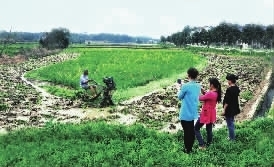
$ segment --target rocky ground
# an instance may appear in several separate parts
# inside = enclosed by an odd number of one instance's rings
[[[24,126],[42,126],[48,121],[53,119],[57,120],[61,120],[74,119],[75,116],[58,111],[64,111],[70,108],[72,108],[75,103],[73,101],[56,97],[47,93],[43,90],[41,88],[37,87],[30,82],[26,80],[22,77],[25,72],[30,70],[44,66],[53,63],[55,63],[69,59],[75,58],[78,55],[72,54],[60,54],[58,55],[49,56],[38,59],[30,59],[22,63],[11,63],[13,62],[17,62],[18,58],[14,61],[10,60],[9,64],[3,63],[5,64],[0,65],[0,78],[1,76],[0,85],[0,128],[8,130]]]
[[[178,105],[176,84],[170,86],[154,92],[137,99],[133,99],[120,103],[114,107],[102,109],[88,108],[79,108],[84,102],[77,100],[72,100],[60,98],[49,94],[34,83],[26,80],[22,75],[27,71],[47,65],[52,63],[56,63],[70,59],[76,58],[78,54],[58,54],[51,56],[44,57],[37,59],[32,59],[22,62],[20,61],[15,64],[10,62],[0,65],[0,74],[1,78],[0,83],[0,130],[9,130],[27,126],[44,126],[46,122],[50,121],[71,122],[78,122],[93,119],[101,118],[111,121],[115,120],[122,123],[128,124],[136,122],[141,123],[149,127],[157,129],[161,129],[169,131],[177,131],[180,127],[178,123]],[[251,99],[250,96],[256,96],[257,90],[262,84],[267,71],[267,62],[260,58],[248,57],[232,57],[212,55],[205,55],[208,59],[208,65],[200,72],[199,81],[206,89],[208,85],[207,80],[211,77],[218,77],[222,82],[223,92],[225,91],[227,84],[225,79],[226,73],[233,73],[240,76],[238,83],[242,93],[240,101],[242,109],[242,113],[238,116],[238,120],[244,119],[246,111],[248,112]],[[218,116],[218,123],[223,124],[223,118]],[[219,111],[221,111],[221,105],[219,105]],[[187,79],[183,78],[184,82]]]

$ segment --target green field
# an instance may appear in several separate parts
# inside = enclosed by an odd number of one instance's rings
[[[226,166],[233,167],[256,166],[271,167],[274,162],[273,154],[274,150],[273,130],[274,128],[273,119],[259,119],[236,125],[237,141],[231,142],[226,139],[227,134],[227,130],[224,128],[214,132],[214,143],[205,150],[198,150],[196,141],[195,140],[194,151],[191,155],[184,154],[182,150],[183,140],[183,135],[181,131],[176,134],[172,134],[162,133],[144,128],[140,125],[127,126],[119,125],[110,125],[103,122],[96,122],[79,125],[63,124],[55,124],[49,123],[46,127],[41,129],[35,128],[17,131],[12,132],[4,136],[0,136],[0,166],[64,166],[68,167],[85,166],[92,166],[97,167],[102,166],[106,167],[121,166],[139,166],[137,167],[149,166],[165,167],[172,166],[202,166],[206,167],[211,166]],[[203,128],[203,134],[206,134]]]
[[[19,54],[23,54],[23,52],[29,51],[29,50],[39,46],[39,43],[37,42],[28,42],[30,43],[24,42],[26,43],[19,43],[11,44],[7,46],[6,45],[6,50],[5,48],[3,54],[5,54],[9,56],[13,56]],[[0,48],[1,50],[4,46],[0,44]]]
[[[227,129],[223,128],[214,131],[214,143],[205,150],[199,150],[197,141],[195,141],[193,154],[185,155],[182,150],[183,142],[183,134],[181,130],[174,134],[165,133],[150,129],[138,124],[129,126],[107,123],[103,120],[89,121],[78,124],[65,124],[48,122],[45,127],[37,128],[29,128],[12,131],[5,135],[0,135],[0,166],[85,166],[111,166],[149,166],[165,167],[174,166],[229,166],[233,167],[244,166],[273,166],[274,162],[273,118],[263,118],[236,124],[236,142],[227,141]],[[79,78],[85,68],[90,71],[90,77],[102,84],[103,76],[113,76],[117,84],[118,89],[113,96],[117,100],[121,100],[136,96],[174,83],[178,77],[182,78],[186,77],[186,69],[192,66],[202,69],[206,64],[206,59],[198,55],[198,50],[171,50],[115,49],[106,48],[102,49],[86,48],[68,48],[64,53],[79,53],[80,55],[77,59],[47,66],[27,73],[27,77],[48,81],[54,84],[43,87],[64,96],[79,89]],[[273,115],[273,109],[270,110],[269,115]],[[246,92],[245,96],[249,98],[250,94]],[[202,128],[202,134],[207,133]]]
[[[81,48],[79,49],[73,48],[66,51],[68,52],[80,53],[80,56],[75,60],[71,60],[61,63],[50,65],[30,72],[26,74],[26,77],[49,81],[53,83],[66,86],[75,89],[79,89],[79,79],[84,69],[89,69],[89,77],[103,85],[102,78],[106,76],[113,76],[117,86],[117,90],[113,97],[120,100],[138,95],[141,93],[148,92],[175,82],[178,77],[185,77],[187,69],[192,66],[201,66],[205,61],[205,59],[197,55],[187,51],[179,50],[151,50],[119,49],[101,49]],[[158,81],[162,80],[160,85]]]

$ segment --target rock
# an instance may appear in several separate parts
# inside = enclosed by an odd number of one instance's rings
[[[176,126],[174,124],[170,124],[169,127],[170,130],[176,129]]]
[[[21,114],[24,116],[30,116],[31,112],[27,110],[23,110]]]
[[[23,116],[20,116],[16,117],[16,120],[19,121],[28,122],[29,121],[29,117]]]

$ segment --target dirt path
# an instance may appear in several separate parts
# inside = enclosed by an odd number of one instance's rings
[[[36,112],[39,114],[46,114],[50,115],[51,113],[52,108],[54,108],[55,104],[63,103],[62,102],[63,99],[62,99],[56,96],[52,95],[42,88],[40,87],[41,85],[34,82],[28,81],[24,76],[24,74],[22,74],[21,78],[23,82],[32,87],[38,92],[39,92],[41,97],[41,101],[40,106],[39,104],[40,110]],[[81,109],[79,108],[74,108],[72,105],[71,107],[67,107],[63,109],[57,109],[56,107],[55,113],[60,115],[67,116],[68,119],[70,117],[74,119],[73,122],[78,122],[80,121],[75,118],[81,119],[85,117],[85,115]]]

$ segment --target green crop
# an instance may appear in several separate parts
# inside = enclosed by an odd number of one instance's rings
[[[75,125],[71,124],[49,123],[43,128],[30,128],[11,132],[9,134],[0,136],[0,166],[100,166],[196,166],[229,166],[233,167],[244,166],[271,166],[273,163],[273,151],[274,146],[273,135],[274,124],[272,119],[258,119],[240,124],[236,124],[236,132],[237,138],[235,142],[231,142],[226,139],[227,135],[227,128],[222,128],[213,132],[214,136],[214,142],[205,150],[199,150],[197,140],[194,144],[194,152],[189,155],[184,154],[182,150],[183,142],[183,133],[180,131],[175,134],[162,133],[145,128],[140,125],[125,126],[123,125],[113,125],[103,122],[92,122],[79,124]],[[202,128],[202,134],[207,133]]]
[[[4,45],[0,44],[0,49],[4,47],[5,48],[3,54],[5,54],[9,56],[14,56],[18,54],[24,54],[25,51],[28,51],[39,46],[40,45],[36,42],[22,42],[24,43],[19,43],[11,44],[7,46],[2,46]]]
[[[73,48],[68,50],[68,51],[81,54],[77,59],[51,65],[29,72],[26,76],[32,78],[49,81],[55,84],[63,85],[75,89],[79,89],[79,79],[82,73],[85,69],[89,69],[89,78],[92,78],[100,84],[105,84],[101,81],[103,77],[110,76],[114,77],[117,87],[117,92],[126,91],[131,88],[142,86],[144,86],[153,81],[156,81],[167,78],[172,78],[173,82],[177,79],[172,77],[181,73],[185,76],[187,68],[192,66],[196,66],[205,61],[205,59],[188,51],[178,50],[146,50],[124,49],[99,49],[83,48],[79,49]]]

